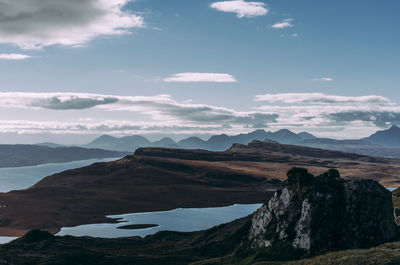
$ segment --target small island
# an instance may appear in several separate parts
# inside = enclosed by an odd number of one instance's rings
[[[156,227],[159,225],[155,224],[136,224],[132,225],[126,225],[117,227],[117,229],[132,230],[144,229],[149,228]]]

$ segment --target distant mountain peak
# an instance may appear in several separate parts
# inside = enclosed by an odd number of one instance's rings
[[[400,129],[398,126],[394,125],[388,129],[379,131],[366,138],[362,139],[364,140],[375,144],[389,146],[393,147],[400,146]]]
[[[398,127],[399,126],[393,125],[387,130],[392,131],[400,131],[400,128]]]
[[[249,133],[249,134],[256,133],[263,133],[267,132],[263,129],[258,129],[254,131]]]
[[[276,132],[274,133],[282,133],[295,134],[295,133],[287,129],[281,129]]]
[[[297,134],[302,140],[316,139],[317,137],[312,134],[311,134],[307,132],[301,132]]]

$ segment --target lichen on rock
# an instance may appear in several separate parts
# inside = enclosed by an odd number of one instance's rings
[[[332,169],[319,176],[315,177],[304,168],[293,168],[287,173],[288,179],[277,191],[272,199],[261,207],[254,215],[248,238],[252,248],[268,247],[281,242],[289,243],[293,248],[303,250],[309,253],[314,253],[323,251],[369,247],[386,242],[394,238],[396,234],[396,226],[394,220],[391,193],[374,180],[343,180],[337,170]]]

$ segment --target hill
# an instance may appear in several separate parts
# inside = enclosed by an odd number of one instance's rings
[[[273,194],[267,190],[286,178],[286,173],[292,166],[307,167],[312,174],[320,174],[328,168],[337,168],[346,176],[374,179],[391,188],[397,185],[400,166],[399,160],[372,157],[291,145],[282,145],[277,143],[255,141],[247,145],[235,145],[225,152],[213,152],[202,150],[190,150],[159,148],[140,148],[134,154],[113,162],[97,163],[87,167],[67,171],[47,177],[27,190],[16,191],[0,194],[0,201],[7,206],[0,211],[0,235],[21,235],[31,229],[43,229],[55,232],[64,226],[72,226],[89,223],[110,222],[105,215],[164,210],[179,208],[225,206],[237,203],[260,203]]]
[[[389,240],[380,237],[391,229],[392,235],[394,226],[390,192],[372,180],[347,181],[340,179],[339,171],[331,170],[317,177],[310,175],[305,169],[293,168],[288,174],[288,180],[281,186],[272,199],[252,215],[202,231],[185,233],[165,231],[142,238],[138,237],[110,239],[85,237],[55,236],[47,232],[36,230],[30,231],[22,237],[0,247],[0,259],[2,263],[19,265],[26,264],[187,264],[197,265],[228,264],[248,265],[252,264],[265,265],[290,264],[295,265],[305,264],[312,265],[326,264],[331,265],[351,264],[398,264],[400,260],[400,242],[392,242],[376,246],[380,242]],[[313,237],[312,243],[317,243],[314,247],[319,248],[316,252],[294,249],[293,245],[285,243],[285,239],[298,235],[303,234],[302,241],[307,241],[307,235]],[[273,237],[276,242],[269,246],[253,247],[253,232],[277,234]],[[366,247],[373,244],[375,248],[356,249],[327,253],[329,250],[356,247],[360,245]],[[287,225],[282,223],[298,219],[298,225]],[[349,215],[349,220],[342,220],[342,214]],[[286,230],[297,229],[295,234],[280,229]],[[266,236],[260,236],[261,240],[272,239]],[[378,221],[374,219],[386,217],[385,221]],[[350,231],[337,233],[337,229]],[[254,229],[260,226],[266,226],[265,229]],[[300,205],[297,199],[304,200]],[[374,202],[377,196],[380,202]],[[320,223],[319,218],[326,218]],[[302,248],[312,246],[305,244]],[[331,209],[332,205],[337,209]]]
[[[77,147],[56,147],[54,148],[45,146],[33,145],[0,145],[0,167],[9,167],[32,166],[47,163],[60,163],[99,158],[105,158],[120,157],[127,153],[116,152],[107,150],[95,149],[89,149]]]

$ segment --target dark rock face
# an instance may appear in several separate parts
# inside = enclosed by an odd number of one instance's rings
[[[386,242],[394,238],[396,233],[396,226],[394,220],[391,193],[374,180],[354,180],[346,181],[340,178],[338,170],[331,170],[319,176],[315,177],[307,172],[307,170],[299,168],[294,168],[287,173],[288,180],[282,187],[278,189],[273,198],[256,212],[253,217],[249,235],[252,248],[272,246],[279,242],[287,242],[297,249],[301,249],[311,253],[323,251],[369,247]]]

